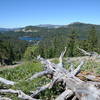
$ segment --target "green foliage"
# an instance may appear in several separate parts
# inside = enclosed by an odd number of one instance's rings
[[[92,26],[89,32],[88,39],[88,49],[92,51],[95,51],[97,47],[98,41],[97,35],[96,34],[96,30],[94,26]]]
[[[36,57],[36,53],[35,52],[38,48],[38,46],[36,45],[32,45],[34,46],[27,47],[27,49],[25,51],[24,55],[24,59],[29,60],[35,59],[33,58]]]
[[[74,55],[75,50],[76,46],[76,41],[78,37],[76,32],[74,30],[70,33],[72,34],[69,34],[69,36],[67,46],[68,50],[67,48],[67,54],[69,57],[73,57]]]
[[[27,79],[27,78],[32,76],[35,72],[38,72],[42,70],[41,64],[37,63],[29,62],[25,62],[24,64],[18,67],[11,69],[7,68],[9,69],[2,69],[1,67],[0,72],[0,76],[5,78],[9,80],[15,81]]]
[[[36,90],[36,88],[46,84],[51,81],[47,78],[45,77],[35,79],[31,81],[27,81],[25,80],[31,77],[31,76],[37,72],[39,72],[43,70],[40,63],[26,62],[25,63],[15,68],[10,69],[8,68],[2,69],[1,67],[0,72],[0,77],[7,78],[5,79],[11,80],[16,82],[18,83],[13,86],[7,86],[0,83],[0,88],[5,87],[5,88],[9,88],[17,90],[21,90],[27,94],[31,93],[29,92],[32,91]],[[19,100],[17,97],[17,95],[7,94],[4,96],[9,97],[14,100]]]
[[[9,59],[13,61],[17,60],[21,60],[22,57],[26,47],[27,47],[27,43],[23,41],[7,40],[0,40],[0,58],[4,59],[6,59],[4,58]]]
[[[55,58],[50,61],[56,64],[59,63],[59,59],[57,58]]]

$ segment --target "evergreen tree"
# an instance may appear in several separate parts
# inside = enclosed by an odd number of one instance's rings
[[[31,60],[35,58],[37,56],[35,52],[38,48],[38,46],[36,45],[32,45],[34,46],[27,47],[27,48],[24,54],[24,59],[27,60]]]
[[[89,32],[88,39],[88,49],[92,51],[95,51],[97,48],[98,41],[96,33],[96,30],[94,26],[92,26]]]
[[[77,33],[73,30],[72,31],[68,38],[67,50],[67,54],[69,57],[73,57],[74,56],[75,48],[75,44],[76,40],[78,37]]]

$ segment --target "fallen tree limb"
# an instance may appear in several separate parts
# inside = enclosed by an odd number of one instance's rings
[[[1,97],[0,95],[0,100],[12,100],[12,99],[5,97]]]
[[[35,74],[30,78],[27,80],[32,80],[36,78],[38,78],[44,76],[48,74],[50,74],[50,72],[48,71],[41,71],[43,72],[39,72]]]
[[[45,85],[39,88],[39,89],[35,91],[31,91],[32,94],[31,97],[34,97],[40,93],[46,90],[47,89],[49,89],[50,83],[49,83]]]
[[[80,73],[81,69],[81,68],[84,64],[84,61],[81,61],[80,65],[73,71],[72,71],[74,75],[75,76]]]
[[[62,62],[63,64],[63,58],[66,52],[66,46],[65,49],[61,54],[59,58],[59,64],[60,62],[62,66],[63,66]]]
[[[0,77],[0,82],[7,85],[15,85],[17,83],[9,80],[7,80],[5,79]]]
[[[68,89],[66,90],[55,99],[56,100],[65,100],[66,98],[66,100],[73,95],[73,92],[70,90]]]
[[[83,49],[82,49],[78,47],[78,48],[84,55],[91,56],[99,58],[100,56],[97,52],[88,52]]]
[[[17,90],[7,89],[0,89],[0,93],[6,93],[17,94],[18,96],[18,98],[25,100],[38,100],[33,98],[32,97],[27,95],[23,92],[21,90]]]
[[[91,53],[88,52],[78,47],[77,47],[84,55],[91,56]]]

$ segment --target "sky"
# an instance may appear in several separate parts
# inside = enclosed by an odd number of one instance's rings
[[[62,25],[66,25],[70,23],[76,22],[80,22],[96,24],[100,24],[100,0],[0,0],[0,27],[12,28],[28,26],[29,25],[49,24]]]

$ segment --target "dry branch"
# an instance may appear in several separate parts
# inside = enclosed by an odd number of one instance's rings
[[[49,88],[50,84],[50,83],[47,84],[41,87],[37,90],[35,91],[31,91],[32,94],[31,97],[35,97],[35,96]]]
[[[5,97],[1,97],[0,95],[0,100],[12,100],[12,99]]]
[[[7,80],[5,79],[0,77],[0,82],[7,85],[15,85],[17,83],[9,80]]]
[[[81,68],[84,64],[84,61],[81,61],[80,65],[73,71],[74,76],[75,76],[80,73],[81,69]]]
[[[66,100],[73,95],[73,92],[71,90],[67,89],[65,91],[58,96],[55,100],[65,100],[66,98]]]
[[[41,77],[46,75],[50,73],[47,71],[41,71],[43,72],[39,72],[35,74],[30,78],[27,80],[33,80],[33,79]]]
[[[65,49],[61,54],[59,58],[59,63],[61,63],[62,65],[64,54],[65,56],[66,50],[66,46]]]
[[[16,94],[19,96],[17,97],[23,100],[38,100],[33,98],[32,97],[27,95],[23,92],[21,90],[17,90],[7,89],[0,89],[0,93],[5,93],[3,94],[7,93]]]
[[[100,57],[100,55],[96,52],[88,52],[83,49],[82,49],[78,47],[79,50],[85,55],[89,56]]]

